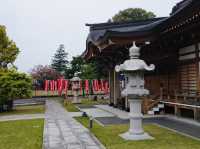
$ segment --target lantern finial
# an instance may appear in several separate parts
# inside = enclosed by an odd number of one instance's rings
[[[138,59],[140,55],[140,48],[136,46],[136,42],[134,41],[132,46],[129,50],[129,53],[130,59]]]

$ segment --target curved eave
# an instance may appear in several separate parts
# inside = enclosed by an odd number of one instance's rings
[[[183,28],[185,26],[190,22],[191,22],[196,19],[196,14],[198,18],[199,14],[200,16],[200,1],[198,0],[188,0],[187,5],[185,5],[181,8],[180,8],[162,23],[158,26],[160,28],[160,32],[161,34],[165,33],[172,32],[179,29],[179,28]]]
[[[151,30],[147,31],[138,31],[126,32],[108,31],[97,41],[94,42],[94,41],[89,38],[87,40],[86,49],[82,55],[84,57],[82,58],[89,59],[96,55],[95,54],[92,49],[94,49],[95,46],[97,48],[95,49],[103,50],[114,44],[116,45],[120,45],[125,44],[132,43],[132,41],[137,41],[135,42],[143,43],[146,41],[152,41],[156,38],[157,32],[154,30]]]

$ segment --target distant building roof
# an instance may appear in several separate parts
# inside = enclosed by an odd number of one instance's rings
[[[171,15],[172,15],[179,12],[179,11],[183,9],[187,6],[194,1],[196,0],[184,0],[180,2],[175,5],[172,10]]]
[[[145,35],[152,31],[152,29],[166,19],[167,18],[154,18],[152,19],[144,20],[131,22],[117,23],[109,23],[91,24],[87,24],[85,25],[90,26],[90,32],[87,39],[87,42],[91,42],[96,45],[98,45],[105,41],[109,35],[109,37],[123,36],[123,37],[132,35],[137,36]]]
[[[85,25],[90,27],[90,32],[87,39],[87,45],[86,50],[83,54],[83,56],[88,54],[87,53],[92,50],[87,49],[90,48],[91,44],[97,48],[97,47],[102,50],[108,46],[113,43],[113,39],[115,39],[120,45],[122,40],[126,40],[126,42],[130,40],[141,41],[154,40],[156,39],[163,34],[166,34],[170,32],[174,32],[187,26],[191,23],[195,24],[195,20],[199,17],[200,11],[200,0],[184,0],[180,2],[173,8],[172,12],[169,17],[157,18],[131,22],[110,23],[88,24]]]

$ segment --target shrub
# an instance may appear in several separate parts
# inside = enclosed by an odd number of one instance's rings
[[[20,73],[14,70],[0,70],[0,106],[0,108],[2,112],[2,108],[6,110],[11,109],[12,109],[12,102],[14,99],[21,98],[27,98],[31,96],[32,83],[32,79],[24,73]],[[4,108],[6,104],[7,106],[8,107]]]

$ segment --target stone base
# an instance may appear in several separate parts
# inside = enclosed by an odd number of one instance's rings
[[[72,101],[73,104],[81,104],[81,102],[76,102]]]
[[[81,99],[73,99],[72,102],[74,104],[80,104],[81,103]]]
[[[81,104],[81,101],[72,101],[73,104]]]
[[[147,133],[137,135],[135,134],[136,135],[131,134],[128,132],[127,132],[123,134],[120,134],[120,138],[121,137],[126,140],[133,140],[137,141],[142,140],[151,140],[155,138],[152,137]]]

